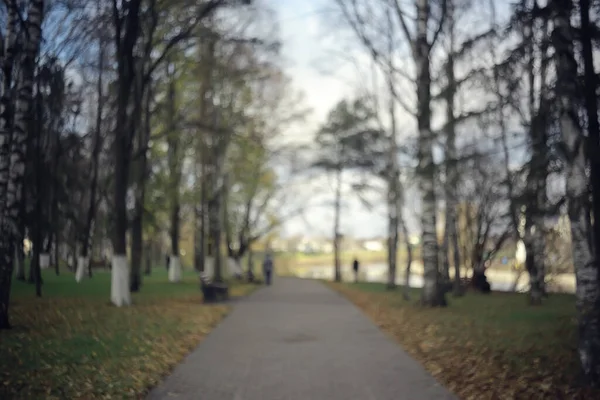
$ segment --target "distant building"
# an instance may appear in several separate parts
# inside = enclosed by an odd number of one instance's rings
[[[385,249],[386,243],[385,245],[385,240],[380,238],[373,238],[375,239],[371,239],[363,241],[363,248],[368,251],[377,252],[382,251]]]

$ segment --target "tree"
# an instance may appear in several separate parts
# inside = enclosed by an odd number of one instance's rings
[[[473,277],[483,281],[481,285],[474,281],[474,286],[480,290],[486,291],[490,288],[485,286],[485,274],[486,264],[493,259],[509,237],[510,230],[506,210],[507,198],[506,189],[502,184],[503,180],[502,167],[499,162],[488,157],[485,161],[480,155],[475,155],[463,162],[459,169],[461,178],[457,191],[457,201],[459,201],[458,216],[459,236],[457,240],[462,243],[464,264],[470,266],[473,272]]]
[[[590,179],[592,194],[592,213],[594,221],[593,225],[594,245],[596,252],[600,251],[600,207],[600,156],[600,124],[598,119],[597,82],[597,78],[594,66],[593,45],[594,30],[598,28],[590,20],[590,0],[579,0],[579,6],[581,25],[581,33],[582,55],[584,66],[584,83],[585,105],[587,121],[588,144],[586,144],[587,152],[587,156],[590,162]]]
[[[340,222],[342,203],[343,171],[357,169],[366,169],[374,165],[372,160],[364,150],[369,148],[373,122],[374,115],[363,99],[357,99],[352,101],[342,100],[331,110],[326,121],[317,133],[316,139],[319,155],[313,166],[332,174],[334,178],[334,225],[333,229],[334,265],[334,272],[335,280],[339,282],[341,278],[340,251],[340,240],[342,236],[340,229]]]
[[[576,301],[578,317],[579,337],[579,354],[584,376],[592,386],[600,386],[600,286],[598,280],[598,263],[594,256],[594,252],[587,238],[586,198],[588,194],[586,170],[586,159],[583,145],[585,141],[578,117],[577,102],[579,96],[577,80],[577,64],[574,51],[574,30],[570,22],[573,5],[572,0],[552,0],[550,4],[553,15],[554,30],[552,34],[552,43],[556,52],[556,92],[559,103],[560,129],[566,166],[566,185],[572,242],[572,253],[577,283]]]
[[[380,1],[377,13],[373,12],[375,8],[365,3],[360,3],[343,0],[336,1],[346,19],[372,54],[378,56],[382,52],[373,44],[380,31],[380,26],[385,26],[385,20],[377,20],[377,16],[386,19],[388,14],[393,15],[394,22],[403,34],[408,46],[417,75],[415,80],[417,101],[416,114],[418,133],[418,149],[417,153],[418,163],[417,172],[422,203],[421,223],[424,272],[424,286],[422,302],[430,306],[446,306],[445,295],[441,289],[438,271],[438,245],[436,235],[436,209],[435,178],[436,174],[433,153],[434,136],[431,125],[432,82],[431,71],[431,60],[434,47],[443,29],[447,5],[446,0],[435,2],[427,0],[416,0],[412,3],[415,10],[415,20],[411,27],[400,2]]]

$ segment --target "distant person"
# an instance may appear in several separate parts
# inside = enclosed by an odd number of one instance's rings
[[[271,284],[271,280],[273,271],[273,261],[271,255],[267,253],[263,262],[263,271],[265,279],[266,284],[269,285]]]
[[[356,284],[358,281],[359,263],[359,261],[355,258],[353,262],[353,267],[355,282]]]

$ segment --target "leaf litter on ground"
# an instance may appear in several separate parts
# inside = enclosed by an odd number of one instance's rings
[[[334,289],[344,295],[367,314],[382,330],[391,336],[414,358],[418,361],[437,379],[460,398],[466,400],[553,399],[600,399],[600,392],[578,386],[578,368],[574,297],[566,294],[552,294],[541,308],[528,306],[524,294],[493,293],[489,295],[469,293],[460,299],[449,296],[450,305],[446,308],[428,309],[418,305],[419,290],[412,290],[412,302],[403,301],[400,289],[386,292],[384,285],[365,283],[353,284],[327,283]]]
[[[45,277],[44,288],[48,288],[49,295],[38,299],[28,294],[34,288],[20,282],[16,283],[15,300],[11,310],[11,320],[15,329],[0,332],[0,399],[77,399],[142,398],[149,389],[159,383],[218,323],[230,310],[230,305],[204,305],[196,277],[188,275],[183,282],[176,284],[168,282],[164,274],[148,279],[140,293],[133,296],[134,306],[118,308],[111,305],[103,295],[86,295],[70,275],[57,278]],[[243,296],[254,289],[256,285],[236,284],[231,287],[231,297]],[[85,284],[91,287],[104,285],[109,293],[109,277],[97,275]],[[71,287],[63,283],[68,278],[75,289],[53,292],[52,284]],[[102,289],[89,292],[103,294]]]

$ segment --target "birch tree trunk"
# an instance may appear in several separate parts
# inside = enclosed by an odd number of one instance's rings
[[[416,37],[414,49],[414,57],[417,73],[417,118],[419,134],[418,139],[418,162],[419,188],[421,193],[422,207],[421,227],[422,231],[422,252],[424,275],[422,298],[422,304],[430,306],[445,306],[446,302],[444,294],[440,289],[438,267],[438,247],[436,231],[435,165],[433,158],[433,135],[431,129],[431,94],[430,57],[431,47],[428,38],[429,0],[417,0],[417,6]]]
[[[530,163],[530,169],[527,179],[527,187],[528,201],[526,213],[527,219],[524,240],[527,252],[526,265],[530,278],[529,302],[533,305],[540,305],[545,291],[545,253],[544,220],[547,198],[546,194],[547,164],[547,132],[548,127],[547,116],[549,112],[546,97],[547,86],[546,79],[548,64],[546,54],[548,47],[547,41],[538,46],[541,54],[540,67],[536,66],[535,36],[536,28],[531,18],[524,28],[524,40],[529,43],[526,49],[528,59],[527,72],[529,84],[529,96],[530,124],[529,128],[532,156]],[[539,29],[545,33],[548,28],[546,21]],[[536,99],[536,87],[539,95]]]
[[[585,208],[586,198],[588,194],[586,170],[586,160],[583,146],[585,138],[579,125],[577,104],[580,97],[577,81],[577,63],[574,56],[573,31],[570,21],[573,4],[571,0],[553,0],[551,4],[554,12],[554,23],[553,42],[556,53],[556,71],[557,75],[556,90],[559,102],[561,135],[564,146],[566,159],[566,185],[572,242],[572,253],[576,279],[576,302],[579,330],[579,355],[584,376],[592,386],[600,386],[600,291],[597,262],[587,240]]]
[[[10,327],[8,313],[13,266],[14,249],[12,245],[15,239],[20,236],[21,218],[21,207],[23,183],[23,177],[25,170],[25,156],[27,144],[27,132],[32,104],[32,98],[35,63],[39,50],[41,37],[41,26],[44,14],[44,0],[31,0],[27,11],[26,34],[23,40],[23,52],[20,67],[21,75],[14,112],[14,119],[11,133],[9,114],[12,104],[9,91],[3,94],[0,122],[0,197],[6,202],[0,210],[0,329],[6,329]],[[7,43],[7,54],[3,68],[7,67],[9,74],[4,79],[12,79],[12,64],[15,60],[14,55],[16,40],[17,14],[9,12]],[[6,152],[10,143],[10,150]]]
[[[457,193],[457,189],[459,182],[459,177],[457,161],[456,138],[456,119],[455,110],[456,84],[454,54],[455,50],[455,13],[454,0],[449,0],[447,7],[447,18],[450,47],[446,68],[446,75],[448,87],[446,89],[446,181],[445,194],[446,198],[445,233],[445,250],[446,263],[450,264],[448,250],[452,249],[454,272],[453,291],[456,296],[461,295],[463,291],[461,286],[460,267],[460,254],[457,225],[457,210],[458,206]],[[449,281],[449,265],[444,270],[448,271],[446,277]]]
[[[6,202],[10,165],[10,143],[12,135],[12,127],[14,99],[12,97],[12,77],[13,65],[16,61],[16,50],[17,30],[19,22],[17,14],[13,8],[8,6],[6,34],[2,67],[3,76],[2,89],[0,101],[0,219],[0,329],[6,329],[10,328],[8,313],[14,256],[14,251],[12,245],[12,235],[15,229],[17,221],[11,220],[6,211]]]
[[[20,22],[16,10],[12,7],[8,7],[7,14],[7,21],[6,34],[4,46],[4,55],[2,65],[2,88],[0,100],[0,201],[2,206],[0,209],[4,213],[6,205],[6,192],[9,178],[10,160],[10,142],[12,135],[12,127],[15,101],[12,88],[13,82],[13,71],[16,60],[17,53],[16,49],[17,35],[17,30]],[[1,238],[8,238],[7,231]],[[4,251],[1,256],[5,256]],[[4,258],[1,263],[4,264]]]
[[[341,271],[340,248],[340,240],[341,236],[340,231],[341,196],[342,174],[342,170],[339,165],[335,172],[335,177],[336,183],[334,205],[334,226],[333,239],[334,261],[334,278],[335,282],[341,282]]]
[[[597,258],[600,251],[600,155],[600,126],[598,118],[598,104],[596,92],[597,86],[597,80],[594,63],[592,40],[594,34],[593,30],[594,26],[590,23],[590,0],[580,0],[579,4],[581,23],[582,58],[584,62],[585,86],[584,90],[586,111],[588,123],[587,129],[588,133],[589,143],[586,144],[590,165],[592,193],[592,214],[595,222],[592,227],[593,231],[594,250]]]

